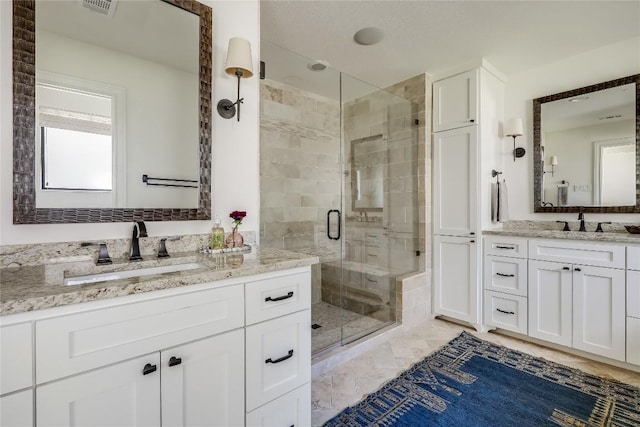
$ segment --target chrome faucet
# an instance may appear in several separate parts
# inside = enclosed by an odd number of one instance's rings
[[[143,258],[141,257],[139,243],[139,237],[148,237],[145,224],[141,221],[134,223],[132,235],[131,246],[129,260],[131,261],[142,260]]]
[[[578,216],[578,220],[580,220],[580,226],[579,231],[583,232],[586,231],[584,217],[584,215],[581,211]]]

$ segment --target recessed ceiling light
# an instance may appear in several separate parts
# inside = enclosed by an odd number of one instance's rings
[[[361,45],[371,45],[379,43],[384,37],[384,32],[382,29],[375,27],[367,27],[360,30],[355,33],[353,38],[355,42]]]
[[[307,68],[312,71],[316,72],[320,72],[323,71],[328,67],[328,63],[324,61],[318,60],[315,61],[307,64]]]

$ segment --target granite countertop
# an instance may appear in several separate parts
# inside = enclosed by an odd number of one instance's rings
[[[572,240],[579,240],[597,242],[635,243],[640,244],[640,234],[632,234],[624,232],[606,232],[598,233],[591,231],[584,232],[574,231],[567,231],[535,229],[496,229],[494,230],[483,230],[483,235],[496,235],[535,238],[563,239]]]
[[[114,260],[113,264],[102,266],[87,261],[43,264],[34,266],[8,267],[0,269],[0,316],[73,304],[184,286],[311,265],[319,262],[317,257],[283,250],[253,247],[251,252],[221,254],[183,253],[176,253],[165,259],[151,259],[132,263],[124,260]],[[198,263],[202,267],[195,269],[81,285],[67,286],[62,283],[64,278],[100,273],[162,266],[184,263]]]

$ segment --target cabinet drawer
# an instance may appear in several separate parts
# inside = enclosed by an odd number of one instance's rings
[[[527,334],[527,298],[519,296],[498,293],[489,291],[484,291],[484,320],[486,324],[519,333]]]
[[[32,348],[32,323],[24,323],[8,326],[4,326],[0,328],[0,395],[32,386],[33,381],[32,370],[33,351]]]
[[[627,246],[627,269],[632,270],[640,271],[640,246]]]
[[[246,324],[249,325],[310,308],[311,294],[311,282],[310,273],[300,273],[252,282],[245,283],[246,305]]]
[[[518,258],[527,258],[528,248],[527,239],[507,236],[484,236],[484,249],[485,255],[494,255]]]
[[[626,356],[626,362],[631,364],[640,365],[640,319],[636,318],[627,317]]]
[[[307,383],[301,387],[267,404],[248,413],[246,419],[246,427],[252,427],[293,426],[311,426],[311,384]]]
[[[246,405],[247,411],[251,411],[268,402],[310,381],[311,361],[311,322],[310,309],[251,326],[246,329]]]
[[[638,318],[640,318],[640,271],[627,271],[626,290],[626,304],[627,316]]]
[[[182,343],[198,339],[243,326],[244,317],[242,284],[142,302],[121,305],[98,310],[49,319],[36,322],[36,362],[38,367],[36,378],[37,384],[102,366]]]
[[[21,392],[2,397],[0,397],[0,425],[8,427],[34,427],[33,418],[33,393],[32,388]]]
[[[494,291],[527,297],[527,259],[512,258],[495,256],[485,256],[484,261],[484,289]]]
[[[553,240],[529,240],[529,258],[537,260],[549,261],[565,263],[573,263],[584,265],[623,269],[625,268],[625,247],[612,245]]]

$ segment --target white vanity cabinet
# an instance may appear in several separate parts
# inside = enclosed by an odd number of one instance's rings
[[[3,331],[22,327],[21,334],[3,333],[2,357],[3,383],[11,384],[11,392],[2,395],[2,426],[189,426],[241,426],[249,422],[248,405],[261,410],[269,421],[270,405],[279,410],[275,419],[298,425],[310,425],[310,364],[311,357],[310,266],[93,302],[66,306],[3,317]],[[5,344],[14,334],[29,347],[15,343],[15,348],[24,349],[24,354],[14,352],[7,356]],[[270,389],[255,404],[256,381],[269,380]],[[14,368],[16,374],[28,363],[28,377],[20,381],[13,379],[23,375],[3,375]],[[294,350],[291,360],[277,361],[283,348]],[[11,322],[16,317],[33,319],[24,323]],[[256,370],[254,360],[259,351],[260,367]],[[262,368],[269,357],[274,363],[267,363],[267,369]],[[33,329],[35,350],[31,348]],[[278,367],[269,372],[270,365]]]
[[[433,84],[433,194],[434,274],[433,315],[441,315],[468,322],[480,330],[482,290],[481,228],[490,226],[490,193],[491,171],[501,164],[502,140],[497,130],[503,118],[504,94],[503,78],[488,64],[484,62],[476,68],[437,80]]]
[[[244,417],[242,377],[244,373],[244,308],[242,283],[223,287],[77,313],[36,321],[36,417],[38,425],[112,425],[116,426],[157,425],[170,426],[241,425]]]
[[[529,240],[529,332],[530,336],[621,361],[625,361],[625,247],[620,245],[549,240]]]
[[[627,249],[627,302],[626,311],[627,315],[626,319],[627,335],[627,353],[626,351],[627,362],[636,365],[640,365],[640,246],[629,246]]]

